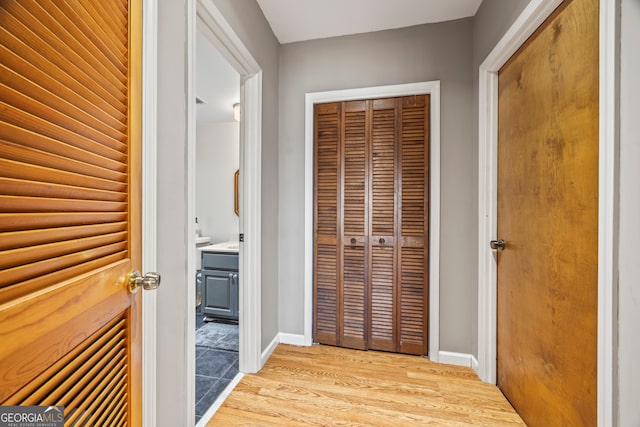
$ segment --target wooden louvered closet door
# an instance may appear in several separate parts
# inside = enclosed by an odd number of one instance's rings
[[[314,122],[315,144],[314,340],[321,343],[360,349],[372,349],[423,355],[427,353],[428,179],[428,138],[429,96],[419,96],[340,102],[316,105]]]
[[[65,425],[141,425],[141,363],[140,294],[130,295],[124,282],[127,273],[140,266],[141,45],[141,1],[93,0],[39,1],[2,0],[0,7],[0,405],[64,405]]]

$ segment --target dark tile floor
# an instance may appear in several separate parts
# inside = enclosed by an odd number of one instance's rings
[[[238,352],[228,348],[237,348],[237,324],[234,331],[228,331],[230,326],[224,325],[224,332],[211,334],[203,334],[204,329],[198,332],[201,328],[210,329],[216,325],[204,323],[203,315],[196,313],[196,332],[197,336],[196,355],[196,424],[238,372]],[[215,337],[209,341],[201,339],[208,336]],[[236,340],[232,343],[228,342]]]

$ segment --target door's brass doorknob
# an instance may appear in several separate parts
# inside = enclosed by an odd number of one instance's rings
[[[492,240],[490,241],[490,245],[491,249],[496,250],[504,250],[505,246],[505,241],[501,239],[499,240]]]
[[[161,280],[160,273],[152,272],[146,273],[143,277],[138,270],[135,270],[128,274],[127,284],[128,283],[129,290],[132,294],[137,292],[141,286],[144,290],[154,290],[158,288],[160,284]]]

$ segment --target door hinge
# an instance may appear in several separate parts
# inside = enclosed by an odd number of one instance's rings
[[[244,242],[244,233],[240,233],[239,236],[239,242]]]

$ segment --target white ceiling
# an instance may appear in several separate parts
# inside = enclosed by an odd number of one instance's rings
[[[281,44],[300,41],[376,31],[451,20],[472,16],[477,12],[482,0],[257,0],[275,35]]]
[[[199,29],[196,40],[196,96],[204,100],[206,104],[197,104],[197,123],[212,122],[233,122],[233,104],[240,101],[240,75],[218,51],[204,34]]]

